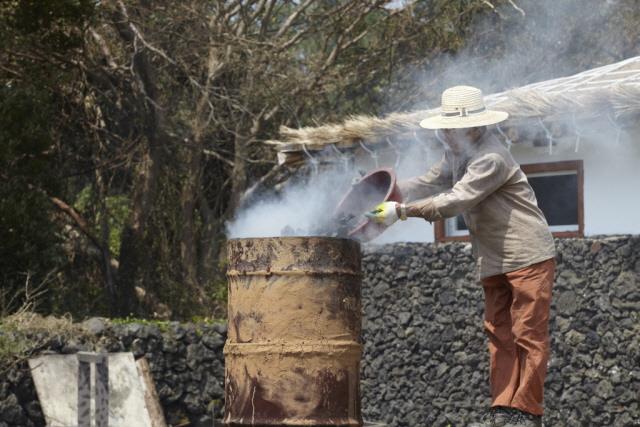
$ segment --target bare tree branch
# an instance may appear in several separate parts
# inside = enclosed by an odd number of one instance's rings
[[[274,37],[278,38],[288,31],[300,14],[304,12],[315,0],[305,0],[299,4],[297,8],[291,13],[281,26],[277,32]]]

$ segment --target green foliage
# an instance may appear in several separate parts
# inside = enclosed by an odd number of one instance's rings
[[[110,231],[109,238],[109,248],[114,256],[119,257],[122,233],[126,222],[130,214],[130,199],[124,195],[118,195],[106,197],[106,204],[109,215],[109,227]]]
[[[170,323],[169,321],[161,320],[130,317],[124,318],[112,318],[109,320],[111,324],[115,325],[119,325],[138,324],[157,327],[161,332],[169,332]]]
[[[28,339],[18,334],[3,330],[1,323],[0,326],[0,374],[4,365],[26,353],[30,346]]]
[[[228,289],[227,282],[223,280],[218,281],[214,282],[211,288],[212,295],[212,299],[216,301],[227,301]]]
[[[88,0],[9,1],[0,5],[0,35],[6,43],[2,50],[10,60],[0,79],[14,103],[0,101],[12,114],[7,132],[22,132],[24,136],[16,147],[28,152],[30,161],[21,166],[15,160],[22,154],[14,149],[5,156],[11,163],[9,192],[15,200],[28,191],[32,197],[19,216],[29,216],[28,224],[36,225],[33,236],[17,233],[29,241],[41,239],[57,256],[38,257],[33,250],[24,254],[24,260],[45,260],[62,275],[51,283],[48,309],[59,313],[68,310],[79,316],[122,309],[123,313],[180,318],[224,314],[227,286],[217,259],[224,244],[224,222],[232,215],[243,189],[274,165],[273,152],[257,142],[274,136],[281,125],[302,125],[338,119],[350,113],[378,113],[395,76],[389,62],[413,60],[440,43],[453,50],[459,45],[459,31],[450,31],[465,17],[470,2],[434,2],[434,9],[418,5],[393,15],[381,7],[370,8],[363,2],[312,2],[288,28],[289,18],[300,5],[294,2],[278,2],[270,14],[250,2],[241,3],[237,16],[229,17],[219,3],[190,0],[177,7],[174,2],[160,0],[150,7],[146,1],[96,2]],[[50,195],[70,202],[77,212],[58,212],[46,203]],[[195,152],[205,149],[217,155],[203,158]],[[215,71],[209,69],[217,60],[222,65]],[[259,18],[250,21],[249,14],[258,13]],[[24,175],[25,185],[14,186]],[[38,263],[30,268],[45,271]],[[143,300],[132,304],[140,293]],[[48,234],[64,242],[49,240]]]
[[[14,29],[23,35],[37,35],[40,42],[53,47],[57,50],[65,50],[81,46],[83,41],[81,32],[87,21],[95,12],[96,2],[91,0],[49,0],[45,1],[35,0],[6,1],[13,5],[0,9],[7,13],[6,22]]]
[[[14,314],[0,318],[0,375],[4,374],[6,369],[16,362],[25,361],[34,351],[41,351],[53,337],[59,337],[63,339],[73,337],[84,342],[95,343],[95,337],[89,335],[77,325],[72,323],[70,317],[66,316],[62,317],[42,316],[32,311],[32,305],[26,304]]]
[[[12,83],[0,87],[0,142],[0,163],[5,174],[10,170],[14,176],[24,179],[28,178],[42,184],[51,185],[51,157],[47,152],[53,143],[51,134],[53,130],[50,120],[54,117],[55,101],[51,95],[44,89],[35,85],[16,85]]]
[[[225,221],[232,217],[244,190],[275,165],[274,152],[260,142],[277,137],[280,126],[300,127],[341,120],[351,114],[377,114],[408,109],[438,96],[447,67],[458,52],[469,51],[487,64],[500,60],[510,44],[518,43],[528,55],[546,33],[534,29],[549,19],[535,0],[517,1],[527,12],[524,19],[509,0],[441,0],[406,2],[407,7],[391,12],[381,2],[315,1],[288,20],[303,2],[276,1],[271,11],[257,6],[271,3],[248,0],[229,8],[230,3],[199,0],[102,2],[93,0],[9,0],[0,2],[0,281],[5,297],[19,291],[28,272],[35,284],[47,279],[48,293],[41,310],[82,316],[113,314],[187,319],[223,318],[227,288],[221,256],[225,242]],[[572,71],[638,54],[637,42],[640,14],[634,0],[616,1],[617,14],[601,26],[579,26],[580,20],[598,8],[580,7],[566,24],[575,27],[575,42],[562,52]],[[510,36],[520,25],[535,28],[514,41]],[[528,77],[549,78],[537,69],[524,70]],[[75,211],[52,205],[53,198],[75,207]],[[567,0],[566,4],[573,6],[583,0]]]
[[[114,325],[122,325],[137,324],[157,327],[162,332],[169,332],[172,321],[154,319],[130,317],[126,317],[124,318],[112,318],[108,321]],[[217,319],[208,317],[194,316],[188,320],[196,326],[196,333],[201,335],[203,331],[199,329],[198,326],[207,325],[213,325],[225,323],[226,319]]]
[[[128,196],[124,195],[114,195],[105,197],[106,212],[108,217],[107,222],[109,230],[108,243],[110,252],[118,259],[119,256],[122,234],[127,220],[130,214],[130,200]],[[99,235],[100,231],[99,224],[101,224],[101,213],[96,211],[96,195],[92,185],[88,184],[77,194],[74,204],[74,208],[81,212],[85,218],[92,218],[92,230],[95,235]]]
[[[23,88],[0,87],[0,161],[0,278],[4,299],[11,298],[24,286],[27,274],[31,274],[33,282],[40,282],[59,262],[62,254],[59,247],[60,237],[51,217],[51,205],[43,191],[56,189],[56,183],[51,178],[52,159],[46,152],[52,143],[50,135],[51,127],[48,122],[52,114],[52,106],[51,97],[45,92],[33,87]],[[19,298],[15,303],[20,304]]]
[[[39,306],[39,310],[44,313],[49,313],[59,316],[66,314],[71,314],[75,320],[96,316],[110,316],[109,297],[102,283],[94,279],[101,276],[100,266],[93,260],[80,252],[72,259],[62,264],[59,276],[48,285],[48,292]]]

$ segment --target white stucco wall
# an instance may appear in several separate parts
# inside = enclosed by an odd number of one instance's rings
[[[512,151],[515,158],[520,164],[574,160],[583,160],[584,170],[584,212],[585,234],[589,235],[630,233],[640,235],[640,137],[634,137],[632,132],[621,134],[620,140],[616,142],[615,133],[608,138],[582,139],[576,153],[576,138],[565,138],[558,141],[558,145],[554,146],[551,156],[547,147],[515,146]]]
[[[434,242],[434,230],[432,224],[422,219],[410,218],[406,221],[398,222],[373,241],[374,244],[380,244],[398,242]]]
[[[524,164],[573,160],[583,160],[584,170],[584,211],[585,235],[618,234],[640,234],[640,126],[621,132],[618,140],[616,128],[601,126],[605,130],[584,132],[576,152],[576,137],[572,135],[555,141],[550,155],[548,147],[534,147],[530,144],[514,144],[512,150],[514,157],[520,164]],[[398,222],[372,243],[386,243],[400,241],[417,241],[430,242],[434,240],[433,226],[422,219],[411,219],[405,222]],[[431,163],[441,155],[437,152],[427,153],[417,152],[407,157],[406,164],[402,164],[398,167],[400,178],[417,175],[427,162]]]

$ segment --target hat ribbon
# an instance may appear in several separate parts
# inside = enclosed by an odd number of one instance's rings
[[[486,110],[486,106],[479,109],[473,110],[467,110],[466,107],[460,107],[458,111],[453,113],[441,113],[442,116],[447,117],[465,117],[471,114],[474,114],[482,112]]]

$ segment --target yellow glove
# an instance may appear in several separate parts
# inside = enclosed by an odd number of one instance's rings
[[[389,226],[396,222],[399,218],[398,213],[398,202],[383,202],[375,207],[372,211],[365,213],[365,216],[371,219],[376,222],[384,225]]]

